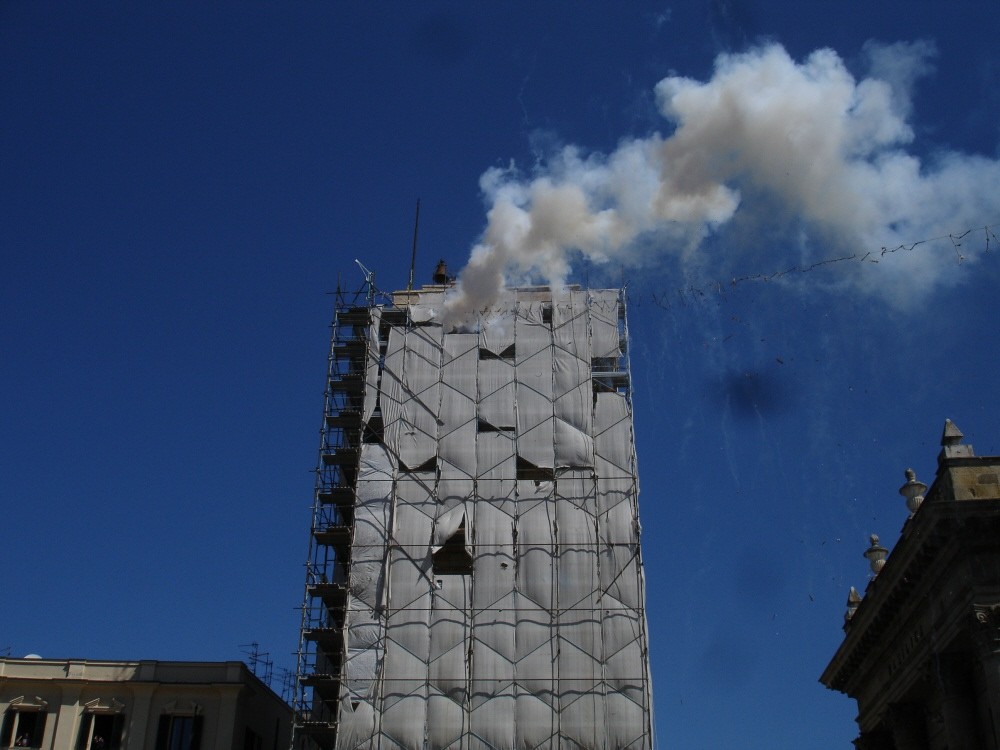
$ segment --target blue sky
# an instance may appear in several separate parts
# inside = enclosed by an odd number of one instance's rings
[[[906,135],[855,149],[853,167],[920,161],[908,181],[886,171],[836,184],[872,216],[854,223],[802,198],[815,183],[782,184],[782,173],[816,180],[844,164],[754,157],[755,140],[718,139],[737,166],[710,176],[740,198],[724,221],[683,225],[680,234],[648,226],[608,263],[569,254],[570,282],[629,286],[633,377],[658,740],[671,748],[841,748],[855,736],[853,703],[816,682],[837,646],[848,587],[868,580],[863,550],[872,531],[891,545],[907,513],[896,491],[908,466],[930,482],[943,420],[952,417],[981,455],[1000,452],[995,366],[1000,342],[994,299],[1000,266],[1000,192],[996,181],[1000,6],[988,2],[760,3],[717,0],[685,3],[172,3],[168,4],[7,2],[0,6],[0,357],[0,485],[5,513],[0,561],[6,574],[0,649],[59,658],[240,659],[240,644],[257,640],[281,668],[294,662],[333,289],[361,283],[354,258],[375,270],[382,289],[406,286],[416,199],[422,200],[417,279],[426,282],[439,256],[459,270],[486,228],[493,195],[480,190],[481,175],[498,168],[508,188],[589,176],[625,144],[675,136],[682,123],[662,115],[664,78],[720,83],[716,58],[752,65],[777,48],[800,74],[813,52],[828,47],[854,86],[878,73],[888,84],[844,116],[864,124],[905,123]],[[854,259],[766,280],[730,281],[851,255]],[[882,256],[880,237],[892,247],[942,238]],[[573,146],[585,169],[569,168],[566,147]],[[714,121],[691,119],[697,141]],[[755,107],[756,87],[735,90]]]

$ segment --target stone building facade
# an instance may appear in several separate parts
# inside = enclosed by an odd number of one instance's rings
[[[936,477],[928,490],[909,470],[901,491],[911,512],[890,555],[875,536],[867,553],[874,575],[862,596],[852,589],[844,624],[845,638],[820,678],[822,683],[857,700],[860,735],[853,743],[860,750],[963,750],[1000,748],[1000,456],[975,456],[972,445],[962,445],[962,433],[949,421],[945,424]]]
[[[0,658],[0,748],[25,747],[55,750],[275,750],[290,747],[291,708],[241,662],[102,661],[70,659]]]

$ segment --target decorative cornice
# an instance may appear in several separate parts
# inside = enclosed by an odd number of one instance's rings
[[[829,688],[849,694],[861,672],[880,665],[867,664],[874,650],[881,650],[882,639],[900,619],[915,611],[914,591],[925,585],[927,577],[940,575],[941,571],[970,560],[988,540],[994,540],[1000,531],[1000,500],[975,503],[935,502],[929,494],[919,511],[904,524],[903,532],[881,574],[872,579],[845,628],[845,637],[820,679]],[[951,590],[950,596],[959,595],[948,606],[969,606],[963,595]],[[998,457],[981,457],[970,459],[1000,466]],[[997,644],[990,649],[1000,653],[1000,633]],[[994,605],[988,601],[980,607],[987,609]],[[991,542],[990,553],[995,553],[995,544]],[[973,572],[985,566],[972,565]],[[993,616],[986,612],[987,621]]]
[[[178,705],[177,701],[171,701],[164,706],[164,712],[173,715],[200,715],[203,711],[203,707],[194,701],[190,701],[187,706]]]
[[[125,703],[112,696],[107,703],[101,704],[101,698],[96,698],[84,704],[84,710],[88,713],[115,714],[123,713],[125,707]]]
[[[981,658],[987,658],[1000,654],[1000,603],[973,603],[972,608],[972,625],[970,629],[977,650]]]
[[[1000,603],[990,604],[985,604],[977,603],[973,605],[973,612],[976,622],[980,627],[980,629],[993,629],[1000,628]]]
[[[921,624],[917,623],[896,647],[886,664],[886,673],[888,678],[893,678],[899,670],[911,664],[910,656],[921,644],[925,638],[924,630]]]
[[[10,708],[17,710],[47,710],[49,703],[39,696],[35,696],[33,701],[22,695],[11,700],[9,704]]]

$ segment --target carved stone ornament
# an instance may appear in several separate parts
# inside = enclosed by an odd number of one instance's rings
[[[33,699],[23,695],[13,698],[8,705],[12,708],[30,709],[47,710],[49,703],[40,696],[34,696]]]
[[[204,708],[198,703],[191,701],[186,704],[179,704],[176,700],[168,703],[164,706],[165,713],[176,715],[200,715]]]
[[[84,709],[89,713],[122,713],[125,706],[123,702],[112,696],[108,701],[102,702],[102,698],[96,698],[88,702],[84,703]]]
[[[928,490],[927,485],[916,480],[916,476],[913,469],[909,468],[905,470],[906,483],[899,488],[899,494],[905,498],[907,508],[911,515],[917,511],[924,500],[924,493]]]
[[[878,575],[885,565],[888,553],[888,549],[881,545],[878,535],[871,533],[870,540],[870,546],[863,554],[865,558],[869,560],[871,570],[874,575]]]
[[[1000,603],[988,605],[986,604],[973,604],[974,615],[977,622],[982,628],[1000,628]]]
[[[849,622],[853,617],[859,606],[862,598],[854,586],[851,586],[848,595],[845,616],[844,615],[845,622]]]
[[[974,640],[982,655],[993,654],[1000,652],[1000,604],[973,604],[974,623],[972,635]]]

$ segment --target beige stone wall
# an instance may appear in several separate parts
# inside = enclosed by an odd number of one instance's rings
[[[155,749],[160,716],[201,716],[201,750],[242,750],[248,728],[260,738],[262,748],[289,746],[291,710],[240,662],[107,662],[68,660],[0,659],[0,716],[9,716],[8,711],[45,713],[44,733],[33,746],[50,750],[75,750],[90,721],[87,716],[122,716],[121,750]]]

